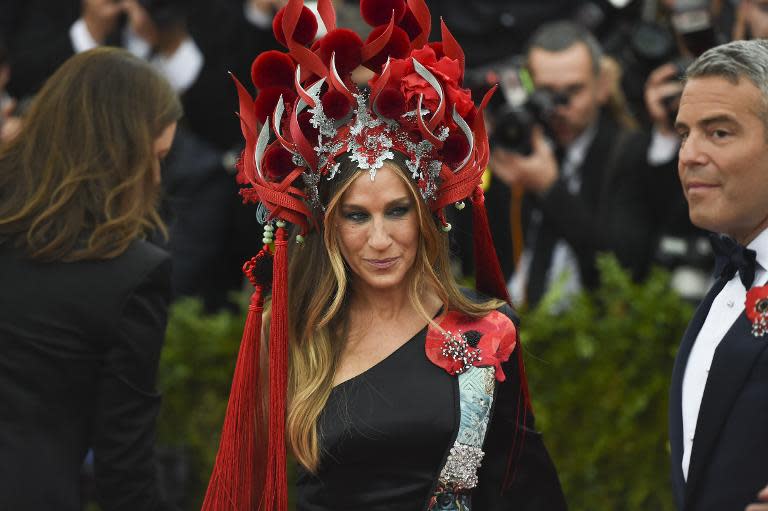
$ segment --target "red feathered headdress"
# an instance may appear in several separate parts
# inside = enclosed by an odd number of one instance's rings
[[[480,291],[509,301],[490,233],[480,182],[490,157],[483,112],[493,89],[476,106],[469,91],[463,87],[464,53],[445,25],[441,23],[442,43],[428,43],[431,16],[424,0],[360,0],[361,16],[374,28],[365,42],[352,30],[337,27],[331,0],[319,0],[316,7],[328,33],[316,41],[317,21],[301,0],[291,0],[274,18],[273,27],[276,39],[287,48],[287,52],[267,51],[254,60],[250,76],[257,91],[255,98],[235,79],[240,105],[239,117],[246,144],[238,166],[238,181],[250,185],[241,192],[246,201],[258,202],[265,213],[264,249],[243,268],[256,287],[240,351],[218,454],[203,508],[207,510],[286,510],[287,504],[284,437],[287,377],[287,265],[285,224],[290,222],[299,228],[298,241],[314,227],[315,219],[322,210],[317,185],[336,176],[341,154],[346,154],[374,179],[377,170],[398,151],[406,156],[408,169],[423,197],[446,231],[451,227],[445,220],[444,207],[455,204],[462,209],[465,198],[472,201],[477,286]],[[267,452],[257,452],[258,366],[262,292],[272,285],[272,314],[269,345],[269,398]],[[375,72],[367,91],[357,88],[350,74],[361,65]],[[257,455],[265,462],[265,474],[257,474],[253,467]],[[258,270],[271,262],[271,273]]]

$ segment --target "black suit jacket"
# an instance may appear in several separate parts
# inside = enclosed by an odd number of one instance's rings
[[[596,253],[607,251],[613,252],[624,266],[630,269],[637,278],[642,277],[647,270],[652,248],[653,226],[645,183],[647,171],[646,154],[648,138],[641,132],[622,129],[606,112],[599,117],[596,135],[579,170],[582,181],[578,194],[570,193],[564,180],[559,179],[543,197],[525,195],[523,201],[523,228],[529,227],[531,213],[535,208],[541,211],[543,220],[538,234],[565,240],[573,250],[577,259],[582,282],[588,288],[598,284],[598,274],[595,264]],[[511,195],[508,187],[494,178],[485,197],[494,240],[505,277],[509,278],[514,271],[513,252],[510,225],[510,207]],[[534,249],[534,257],[551,261],[552,252],[543,253]],[[621,138],[621,146],[618,160],[612,154]],[[533,274],[529,274],[529,283],[537,279]],[[546,271],[550,264],[545,264],[542,271]]]
[[[20,251],[0,244],[0,431],[0,511],[79,511],[81,507],[79,476],[85,453],[92,447],[95,458],[96,489],[102,510],[153,510],[163,508],[156,483],[156,469],[153,453],[155,422],[160,402],[155,383],[170,291],[170,262],[166,253],[148,243],[137,240],[123,255],[110,260],[67,263],[34,263],[22,257]]]
[[[681,465],[683,452],[682,405],[682,382],[691,348],[706,316],[706,310],[697,310],[681,345],[674,365],[670,395],[670,438],[673,487],[678,507],[681,511],[742,511],[748,503],[755,501],[756,495],[768,481],[768,349],[768,337],[756,337],[752,335],[750,322],[743,312],[732,325],[716,350],[705,388],[696,427],[687,480],[683,476]]]

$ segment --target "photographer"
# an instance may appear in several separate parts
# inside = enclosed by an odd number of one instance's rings
[[[202,52],[188,31],[186,20],[189,8],[186,3],[178,0],[83,0],[81,18],[74,23],[70,30],[70,36],[74,50],[78,53],[102,44],[114,44],[123,46],[132,53],[151,62],[180,94],[187,90],[197,79],[204,63]]]
[[[732,40],[753,39],[763,39],[768,38],[768,0],[740,0],[732,32]]]
[[[709,284],[712,256],[705,232],[690,223],[687,206],[677,175],[679,139],[673,128],[682,86],[680,65],[668,62],[652,72],[646,83],[645,98],[647,111],[653,123],[651,141],[647,155],[649,170],[647,188],[654,192],[649,194],[657,232],[653,260],[671,271],[673,288],[682,296],[693,301],[698,301],[704,295]]]
[[[610,83],[602,65],[602,53],[594,37],[580,26],[569,22],[558,22],[542,26],[532,37],[527,54],[527,62],[536,90],[550,92],[556,105],[544,124],[535,126],[532,131],[529,155],[514,152],[496,142],[491,158],[491,168],[496,179],[513,191],[520,188],[523,192],[522,224],[525,229],[525,246],[509,284],[514,300],[534,305],[554,282],[564,277],[566,294],[597,285],[596,253],[606,251],[615,252],[621,262],[639,276],[644,272],[648,261],[651,229],[643,188],[640,184],[645,170],[646,139],[638,132],[624,128],[607,110]],[[507,208],[520,207],[517,203],[497,199],[491,206],[497,218],[511,218]]]
[[[677,0],[669,2],[668,13],[670,27],[676,43],[675,51],[678,56],[659,66],[650,73],[645,84],[644,101],[651,124],[651,140],[647,155],[650,170],[647,185],[656,227],[656,246],[654,250],[654,262],[664,266],[672,272],[672,286],[682,296],[693,301],[701,300],[709,286],[713,258],[709,243],[705,232],[691,223],[686,202],[678,178],[678,159],[679,137],[673,128],[683,87],[682,80],[686,67],[705,50],[720,43],[724,38],[719,27],[718,14],[708,0]],[[758,15],[752,2],[743,2],[739,7],[739,18],[743,23],[745,15]]]

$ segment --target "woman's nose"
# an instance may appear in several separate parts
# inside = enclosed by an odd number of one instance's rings
[[[392,239],[388,229],[388,227],[383,219],[374,219],[372,224],[368,242],[372,249],[383,250],[389,247],[392,243]]]

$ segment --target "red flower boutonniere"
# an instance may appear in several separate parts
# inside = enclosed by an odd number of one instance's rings
[[[752,334],[756,337],[763,337],[768,330],[768,285],[751,288],[746,295],[745,306],[745,312],[752,325]]]
[[[505,375],[500,365],[509,359],[516,345],[517,334],[515,325],[506,315],[497,311],[493,311],[481,319],[471,318],[456,312],[448,312],[438,324],[444,331],[430,326],[427,333],[425,349],[427,357],[435,364],[454,376],[460,374],[473,366],[482,367],[495,366],[495,376],[498,381],[505,381]]]

